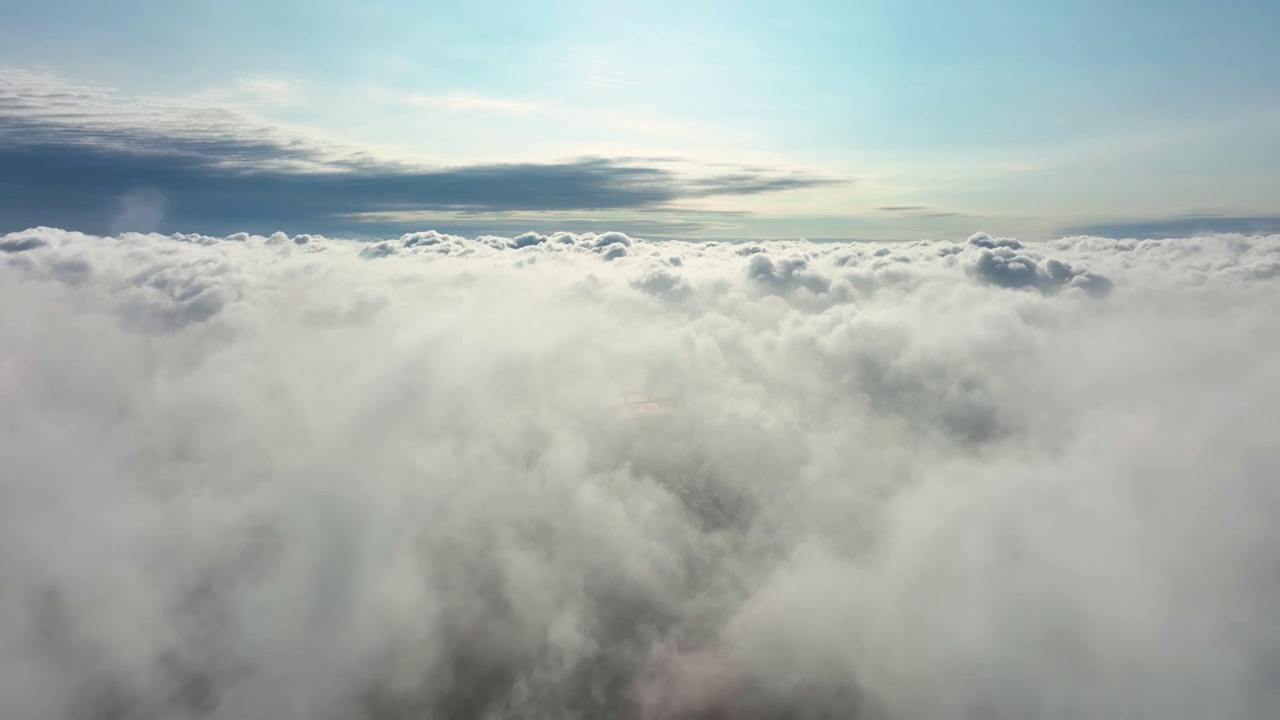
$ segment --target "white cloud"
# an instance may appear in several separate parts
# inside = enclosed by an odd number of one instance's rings
[[[266,77],[261,76],[240,79],[236,82],[234,93],[247,98],[254,102],[268,106],[287,107],[295,107],[306,103],[306,94],[294,83],[282,78]]]
[[[1035,245],[981,235],[964,244],[655,243],[617,233],[461,237],[427,231],[369,243],[313,236],[87,235],[44,228],[0,236],[0,657],[0,713],[8,717],[616,717],[953,717],[957,718],[1268,717],[1277,702],[1277,657],[1276,427],[1280,237],[1221,236],[1166,242],[1076,238]],[[625,399],[641,396],[664,412],[629,413]]]
[[[462,94],[452,94],[440,96],[412,96],[408,102],[412,105],[450,111],[492,113],[514,115],[525,115],[547,111],[547,106],[543,103],[517,99],[490,97]]]

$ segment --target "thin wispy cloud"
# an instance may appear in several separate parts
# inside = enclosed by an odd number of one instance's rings
[[[901,206],[880,206],[875,209],[881,212],[907,217],[933,218],[966,217],[966,213],[940,210],[926,206],[914,205],[903,205]]]
[[[526,115],[548,111],[548,104],[523,100],[459,94],[441,96],[413,96],[407,101],[412,105],[429,109],[441,109],[451,111],[491,113],[514,115]]]
[[[255,102],[278,107],[294,107],[305,104],[307,99],[306,95],[296,84],[280,78],[264,77],[253,77],[239,79],[234,86],[233,95],[242,96]]]
[[[1280,232],[1280,214],[1239,216],[1191,214],[1156,218],[1115,220],[1068,226],[1061,229],[1062,233],[1068,235],[1092,235],[1143,239],[1162,238],[1177,238],[1220,233],[1236,233],[1252,235],[1268,235]]]

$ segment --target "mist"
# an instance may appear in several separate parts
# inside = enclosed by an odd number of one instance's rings
[[[307,235],[87,235],[43,227],[0,237],[0,716],[28,719],[292,718],[314,720],[441,718],[809,719],[1271,718],[1280,704],[1280,362],[1280,236],[1224,235],[1165,241],[1076,237],[1038,244],[978,234],[963,243],[649,242],[620,233],[458,237],[425,231],[375,243]]]

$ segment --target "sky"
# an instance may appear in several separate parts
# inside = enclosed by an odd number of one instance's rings
[[[0,31],[0,221],[6,231],[47,224],[104,233],[132,229],[196,232],[340,231],[353,236],[393,235],[409,229],[478,232],[621,230],[643,235],[721,237],[962,238],[979,229],[1037,239],[1079,233],[1159,237],[1199,231],[1265,231],[1280,226],[1280,53],[1271,36],[1280,8],[1262,0],[1138,2],[708,2],[247,2],[6,2]]]

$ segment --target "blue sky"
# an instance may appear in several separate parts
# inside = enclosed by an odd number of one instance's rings
[[[1081,231],[1174,234],[1202,229],[1280,229],[1280,53],[1274,40],[1280,5],[1273,2],[866,2],[336,2],[4,2],[0,27],[0,150],[1,230],[38,222],[98,229],[142,216],[163,230],[339,231],[372,235],[429,227],[472,233],[523,229],[628,230],[639,234],[762,237],[955,237],[977,230],[1034,238]],[[137,197],[154,198],[155,212],[122,212]]]

